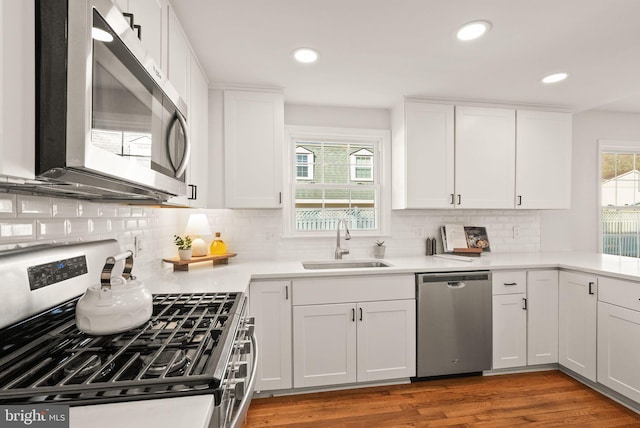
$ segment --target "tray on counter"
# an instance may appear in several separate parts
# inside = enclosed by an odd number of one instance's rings
[[[173,264],[173,271],[189,271],[189,265],[193,263],[197,263],[209,261],[213,261],[213,266],[223,264],[228,264],[228,259],[236,256],[238,253],[226,253],[221,255],[216,255],[194,256],[189,260],[182,260],[178,257],[170,258],[166,258],[162,260],[168,263]]]

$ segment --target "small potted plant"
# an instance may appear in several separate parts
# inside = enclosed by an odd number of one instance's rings
[[[190,260],[192,257],[192,239],[188,236],[182,237],[174,234],[174,242],[178,249],[179,256],[180,260]]]
[[[385,250],[384,241],[377,240],[375,243],[374,248],[374,254],[375,258],[384,258],[385,254]]]

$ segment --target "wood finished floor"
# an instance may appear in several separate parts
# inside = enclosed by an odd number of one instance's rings
[[[521,425],[551,427],[640,427],[640,416],[559,371],[529,373],[481,377],[482,376],[431,380],[409,384],[267,398],[255,398],[251,403],[246,422],[247,427],[429,427],[435,426],[462,427],[513,427]]]

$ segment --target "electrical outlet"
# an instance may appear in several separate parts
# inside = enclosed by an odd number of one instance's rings
[[[518,239],[520,235],[520,226],[518,225],[514,225],[513,228],[513,239]]]
[[[144,247],[143,246],[143,240],[141,236],[135,236],[134,239],[134,256],[138,256],[139,253],[143,251]]]
[[[419,226],[414,226],[412,229],[412,237],[415,238],[419,238],[423,237],[424,233],[424,228]]]

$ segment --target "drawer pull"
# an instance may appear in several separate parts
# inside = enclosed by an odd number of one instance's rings
[[[505,287],[506,286],[517,286],[517,283],[515,282],[511,282],[513,283],[503,283]]]

